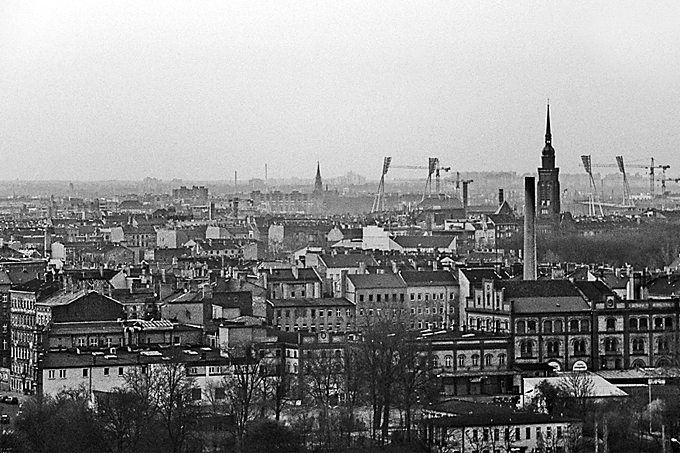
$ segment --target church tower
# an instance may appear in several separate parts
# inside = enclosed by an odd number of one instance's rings
[[[320,166],[318,161],[317,164],[317,169],[316,173],[314,189],[314,193],[318,193],[323,192],[323,184],[320,171]]]
[[[552,145],[552,141],[549,103],[547,109],[547,116],[545,140],[545,144],[542,153],[542,165],[538,170],[537,219],[540,224],[547,225],[551,224],[556,227],[559,225],[561,207],[560,198],[559,168],[555,167],[555,151]]]

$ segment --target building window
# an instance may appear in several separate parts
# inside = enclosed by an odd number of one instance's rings
[[[560,320],[555,320],[553,323],[553,329],[554,333],[562,333],[563,331],[563,322]]]
[[[632,349],[633,353],[638,353],[642,354],[645,352],[644,341],[645,340],[641,339],[637,338],[638,339],[633,339],[632,344]]]
[[[551,357],[559,356],[559,342],[557,341],[550,341],[548,342],[547,343],[547,354],[550,358]]]
[[[533,344],[532,342],[527,340],[528,341],[522,341],[520,345],[520,351],[521,357],[525,358],[528,357],[533,357],[534,353],[533,348]]]
[[[632,330],[638,330],[638,320],[635,318],[630,318],[629,321],[629,329]]]
[[[103,370],[104,377],[105,376],[109,376],[110,374],[110,369],[107,367],[106,366]]]
[[[669,351],[669,346],[668,341],[664,338],[660,338],[657,343],[658,347],[658,352],[661,353],[668,353]]]
[[[55,370],[48,370],[48,379],[55,379]]]
[[[522,334],[526,332],[525,322],[523,321],[518,321],[516,327],[516,332]]]
[[[569,328],[570,332],[578,332],[579,328],[579,324],[578,320],[571,320],[569,324]]]
[[[439,368],[439,360],[438,356],[434,355],[432,359],[432,367],[435,368]]]
[[[654,318],[654,328],[655,330],[659,330],[663,329],[663,318]]]
[[[499,366],[505,366],[506,362],[506,355],[504,354],[499,354],[498,360],[499,364]]]
[[[639,330],[647,330],[648,328],[648,322],[647,318],[640,318],[639,321]]]
[[[485,357],[485,366],[491,366],[492,364],[493,356],[490,354],[486,354]]]
[[[192,388],[191,391],[191,397],[193,401],[201,400],[201,389],[199,388]]]
[[[548,320],[545,320],[543,324],[543,333],[552,333],[553,331],[553,325],[552,321]]]
[[[612,331],[616,330],[616,319],[612,318],[610,318],[606,320],[606,330],[608,331]]]
[[[585,355],[586,353],[586,344],[584,340],[575,340],[573,344],[574,346],[574,355]]]
[[[536,333],[536,321],[531,320],[533,321],[527,321],[527,332],[530,333]]]
[[[90,371],[86,368],[82,370],[82,377],[88,377],[88,372]]]
[[[590,321],[588,320],[582,320],[581,323],[581,332],[589,332],[590,330]]]
[[[615,338],[609,338],[605,339],[605,351],[608,352],[616,352],[618,349],[618,340]]]
[[[63,369],[61,370],[59,370],[59,378],[62,379],[66,379],[67,375],[67,370]]]
[[[473,354],[471,358],[472,358],[472,365],[475,366],[479,366],[479,355],[477,354]]]
[[[459,367],[463,367],[465,366],[466,356],[462,354],[458,356],[458,365]]]

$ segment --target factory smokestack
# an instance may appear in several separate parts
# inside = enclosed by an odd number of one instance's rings
[[[499,206],[503,204],[504,200],[504,191],[503,189],[499,189],[498,192],[498,202]]]
[[[535,226],[536,220],[535,211],[536,207],[535,194],[535,177],[525,177],[525,192],[524,227],[524,259],[523,280],[537,280],[536,259],[536,235]]]
[[[469,204],[468,193],[468,185],[469,185],[468,181],[463,181],[463,205],[466,217],[467,216],[468,202]]]

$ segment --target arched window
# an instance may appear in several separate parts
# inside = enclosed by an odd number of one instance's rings
[[[606,320],[606,330],[608,331],[612,331],[616,330],[616,319],[612,318],[610,318]]]
[[[479,361],[480,357],[478,354],[474,354],[471,356],[472,362],[472,366],[479,366]]]
[[[532,357],[533,355],[533,344],[530,340],[526,340],[521,342],[520,347],[520,352],[522,357]]]
[[[522,334],[526,333],[526,325],[524,321],[518,321],[516,325],[516,332]]]
[[[605,351],[608,352],[616,352],[618,349],[618,340],[615,338],[609,338],[605,339]]]
[[[433,368],[439,368],[439,359],[437,355],[434,355],[432,359],[432,364]]]
[[[629,321],[629,329],[632,330],[637,330],[638,328],[638,322],[637,318],[630,318]]]
[[[647,330],[648,328],[648,319],[646,318],[640,318],[639,321],[639,330]]]
[[[646,366],[645,360],[637,359],[632,363],[632,367],[635,368],[645,368]]]
[[[574,346],[574,355],[584,355],[586,352],[586,345],[585,340],[575,340],[573,344]]]
[[[561,320],[555,320],[553,324],[553,329],[555,333],[562,333],[563,331],[563,324]]]
[[[499,354],[498,358],[499,366],[505,366],[506,362],[506,355],[504,354]]]
[[[658,348],[658,352],[661,353],[668,353],[669,351],[669,345],[667,339],[663,338],[659,338],[657,342]]]
[[[493,355],[491,354],[486,354],[485,357],[485,366],[491,366],[492,364],[493,359]]]
[[[447,355],[446,357],[445,355],[445,367],[448,368],[452,367],[452,357],[451,355]]]
[[[527,329],[528,333],[536,333],[537,326],[535,325],[537,324],[536,321],[531,320],[527,322]]]
[[[461,355],[458,356],[458,365],[459,367],[463,367],[465,366],[466,356],[461,354]]]
[[[589,332],[590,330],[590,321],[588,320],[582,320],[581,323],[581,332]]]
[[[547,342],[547,352],[548,356],[554,357],[559,355],[559,341],[553,340]]]
[[[579,324],[578,320],[571,320],[569,323],[569,330],[572,332],[578,332],[579,328]]]
[[[640,338],[637,338],[632,340],[632,349],[633,353],[645,353],[644,340]]]
[[[545,320],[543,324],[543,333],[552,333],[553,331],[553,325],[552,321],[548,320]]]

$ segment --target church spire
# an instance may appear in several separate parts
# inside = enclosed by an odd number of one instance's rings
[[[550,106],[548,102],[547,107],[547,119],[546,126],[545,143],[546,145],[551,144],[551,136],[550,115]]]
[[[314,190],[316,192],[322,192],[323,190],[323,184],[320,171],[320,165],[318,161],[317,162],[317,168],[315,181]]]

